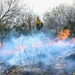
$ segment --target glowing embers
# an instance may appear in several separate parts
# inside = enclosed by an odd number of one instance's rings
[[[64,30],[60,32],[59,31],[58,40],[62,40],[67,39],[70,35],[70,30],[68,29],[66,29]]]

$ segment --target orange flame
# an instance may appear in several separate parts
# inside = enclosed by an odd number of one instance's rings
[[[64,39],[63,40],[67,39],[70,35],[70,30],[68,29],[66,29],[64,30],[60,32],[59,31],[58,40]]]

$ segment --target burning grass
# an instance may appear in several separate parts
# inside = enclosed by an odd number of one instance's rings
[[[50,40],[51,35],[50,37],[45,37],[47,36],[43,34],[45,33],[36,34],[31,36],[23,36],[23,35],[18,38],[14,38],[14,37],[10,40],[6,42],[6,41],[3,42],[3,46],[1,47],[0,48],[0,56],[3,62],[6,63],[4,67],[4,70],[3,71],[7,70],[9,71],[13,65],[19,65],[16,67],[19,67],[19,69],[17,72],[17,68],[12,68],[14,69],[9,72],[14,74],[10,74],[13,75],[29,75],[27,74],[32,75],[47,75],[45,74],[50,75],[50,74],[53,75],[64,75],[64,72],[67,75],[72,75],[74,73],[75,65],[74,66],[75,60],[70,58],[72,56],[69,54],[74,54],[75,52],[75,38],[67,39],[69,35],[69,31],[65,30],[67,31],[64,35],[64,36],[67,35],[66,38],[64,38],[61,36],[62,37],[60,38],[64,40],[51,39]],[[8,67],[6,67],[8,63],[9,64],[11,65]],[[66,57],[69,57],[69,59],[66,59]],[[62,35],[63,32],[61,32],[61,35]],[[67,56],[68,55],[70,56]],[[20,74],[17,74],[18,73]]]
[[[58,39],[59,40],[63,39],[63,40],[67,39],[70,35],[70,30],[68,29],[64,29],[64,30],[59,32]]]

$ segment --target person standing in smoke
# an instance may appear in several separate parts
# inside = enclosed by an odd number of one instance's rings
[[[36,29],[39,30],[43,27],[43,24],[37,15],[36,24]]]

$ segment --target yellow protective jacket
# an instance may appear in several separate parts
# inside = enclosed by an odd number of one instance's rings
[[[36,21],[36,25],[40,25],[41,23],[40,19],[37,19]]]

